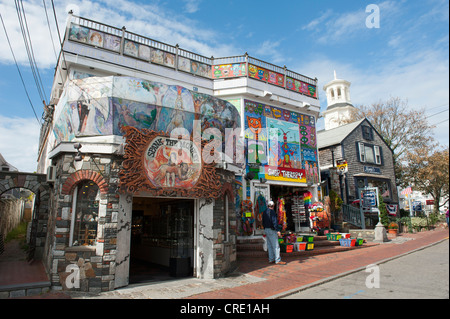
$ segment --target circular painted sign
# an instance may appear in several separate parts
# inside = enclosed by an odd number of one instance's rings
[[[144,168],[147,175],[152,184],[157,187],[178,188],[190,188],[194,186],[200,177],[201,171],[201,153],[197,146],[190,140],[179,140],[161,136],[155,138],[150,142],[144,155]]]

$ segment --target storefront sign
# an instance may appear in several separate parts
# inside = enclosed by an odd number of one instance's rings
[[[380,168],[376,167],[368,166],[364,166],[364,172],[366,173],[377,174],[381,174],[381,172]]]
[[[196,144],[192,140],[174,139],[164,135],[163,133],[145,129],[140,130],[131,126],[123,127],[126,140],[124,159],[121,170],[119,174],[121,191],[131,193],[145,192],[151,196],[195,198],[218,198],[223,192],[222,187],[224,182],[216,172],[215,162],[209,164],[204,162],[201,151],[207,143],[203,140],[201,146]]]
[[[306,177],[305,170],[301,169],[295,169],[285,168],[270,166],[265,166],[265,178],[268,180],[281,181],[288,182],[307,183]]]
[[[346,160],[337,160],[336,162],[338,171],[342,174],[347,173],[348,171],[348,164]]]
[[[144,155],[144,167],[148,177],[152,184],[156,187],[175,187],[179,188],[184,187],[193,187],[196,183],[200,175],[201,169],[201,156],[200,152],[193,142],[184,140],[171,139],[166,137],[159,136],[151,141]]]
[[[413,211],[422,211],[422,203],[419,201],[415,201],[412,203],[413,209]]]
[[[363,206],[368,207],[372,207],[377,206],[376,192],[372,191],[365,191],[363,195]]]

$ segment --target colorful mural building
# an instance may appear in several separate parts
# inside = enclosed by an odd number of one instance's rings
[[[113,290],[133,283],[151,280],[156,276],[214,278],[225,276],[237,268],[237,240],[262,236],[260,213],[270,199],[286,206],[285,229],[296,231],[309,228],[307,211],[304,204],[317,200],[320,180],[316,135],[316,123],[320,108],[317,89],[317,80],[257,59],[246,54],[237,57],[209,58],[128,31],[69,14],[61,54],[56,68],[50,103],[45,109],[45,122],[41,129],[38,172],[47,174],[48,182],[52,184],[45,246],[42,255],[54,289],[71,289],[94,292]]]

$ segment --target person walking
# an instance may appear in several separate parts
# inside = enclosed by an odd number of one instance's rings
[[[280,235],[281,225],[278,224],[277,216],[274,210],[274,201],[269,201],[267,210],[263,213],[263,223],[264,231],[266,236],[268,255],[269,259],[269,263],[274,263],[278,265],[285,265],[287,262],[281,261],[280,250],[278,239]]]

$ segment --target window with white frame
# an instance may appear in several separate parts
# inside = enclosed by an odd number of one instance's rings
[[[373,145],[362,143],[364,142],[359,142],[358,145],[359,154],[359,158],[360,162],[381,165],[382,163],[381,149],[380,146]]]
[[[71,224],[69,246],[95,246],[97,241],[97,232],[100,194],[99,187],[93,181],[87,180],[88,181],[83,181],[77,185],[73,193],[72,214],[72,220]]]

